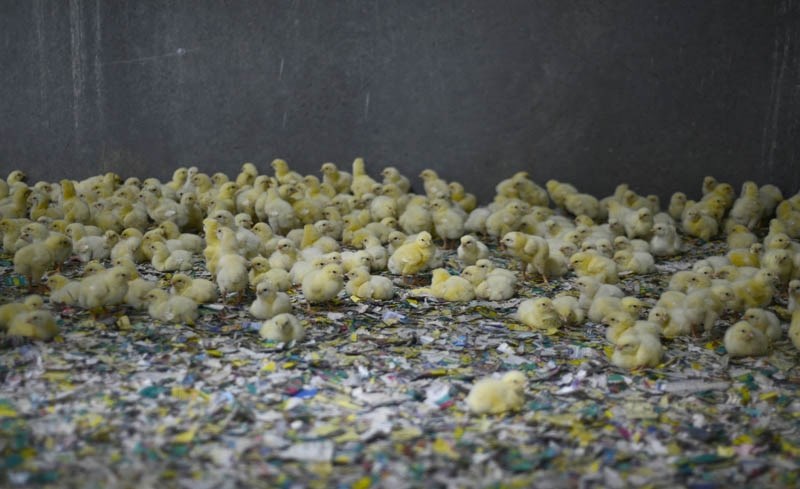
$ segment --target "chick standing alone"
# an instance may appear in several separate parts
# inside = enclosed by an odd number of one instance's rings
[[[277,287],[270,280],[266,279],[258,283],[256,290],[256,298],[250,307],[249,311],[252,316],[259,319],[268,319],[280,314],[291,312],[291,303],[288,294],[278,291]]]
[[[285,343],[292,341],[299,341],[303,339],[305,334],[304,328],[300,321],[294,316],[288,313],[282,313],[264,322],[259,331],[260,336],[265,339]]]
[[[509,371],[499,379],[488,377],[480,380],[474,384],[465,400],[470,411],[476,414],[499,414],[509,411],[519,411],[523,406],[525,399],[526,378],[524,373],[517,371]]]
[[[740,321],[728,328],[725,334],[724,339],[725,348],[731,357],[754,356],[761,356],[767,354],[769,347],[769,341],[767,337],[763,332],[746,321]]]

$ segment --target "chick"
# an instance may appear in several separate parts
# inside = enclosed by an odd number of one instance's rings
[[[780,340],[783,332],[781,326],[780,321],[776,314],[770,311],[759,308],[750,308],[745,311],[742,319],[763,332],[771,342]]]
[[[258,283],[256,290],[256,298],[250,306],[249,311],[252,316],[259,319],[269,319],[279,314],[291,312],[291,302],[288,294],[278,291],[276,285],[266,279]]]
[[[176,324],[183,324],[194,325],[198,317],[198,308],[197,303],[190,298],[178,295],[172,295],[163,289],[154,288],[147,293],[145,297],[149,303],[148,310],[149,315],[153,318],[160,321]]]
[[[751,277],[738,280],[732,283],[733,290],[740,302],[746,307],[765,307],[772,303],[775,292],[775,287],[778,282],[778,277],[771,271],[760,269],[756,274]]]
[[[318,304],[328,302],[334,299],[343,288],[344,271],[340,265],[331,264],[325,266],[320,270],[312,271],[305,276],[302,282],[302,292],[308,304]]]
[[[655,223],[652,230],[653,233],[649,244],[651,253],[655,256],[663,257],[664,256],[673,256],[682,250],[682,242],[674,225],[663,223]]]
[[[769,341],[767,337],[763,332],[746,321],[741,321],[729,327],[724,336],[724,345],[726,350],[731,357],[756,356],[766,355],[769,350]]]
[[[54,318],[48,311],[36,310],[21,313],[15,316],[8,328],[7,335],[10,337],[23,337],[35,340],[48,341],[56,337],[59,332],[59,328]]]
[[[205,304],[214,302],[218,299],[218,295],[216,285],[212,282],[208,280],[200,278],[193,278],[183,274],[179,273],[173,275],[170,281],[174,293],[191,299],[199,304]]]
[[[459,239],[464,233],[464,226],[465,216],[462,211],[451,206],[450,201],[440,198],[434,199],[431,204],[434,229],[437,236],[443,240],[443,246],[446,250],[450,248],[450,241]]]
[[[521,262],[521,269],[525,278],[529,263],[546,283],[547,281],[547,271],[548,259],[550,256],[549,244],[543,237],[517,232],[511,232],[504,235],[501,241],[501,244],[509,254]]]
[[[539,298],[535,299],[528,299],[519,304],[516,316],[522,323],[530,327],[538,329],[551,330],[558,329],[563,325],[562,320],[549,298]]]
[[[651,237],[653,225],[653,217],[649,208],[641,208],[636,211],[628,213],[623,222],[626,234],[629,239],[640,238],[647,240]]]
[[[156,241],[148,244],[147,248],[151,255],[151,264],[156,270],[161,272],[174,271],[187,271],[192,269],[193,265],[193,257],[191,252],[179,249],[172,252],[169,251],[165,243]]]
[[[260,336],[265,339],[278,342],[285,343],[292,341],[301,341],[305,335],[305,331],[303,326],[299,320],[291,314],[287,313],[283,313],[275,316],[263,323],[259,331]]]
[[[131,277],[128,271],[121,267],[115,267],[100,272],[82,279],[78,301],[80,306],[91,311],[93,315],[97,312],[110,306],[114,306],[122,303],[128,290],[128,282]]]
[[[612,312],[619,310],[626,312],[631,315],[634,319],[638,318],[645,306],[644,302],[636,297],[630,296],[620,298],[613,296],[594,297],[588,312],[587,316],[591,321],[600,322],[606,316]]]
[[[735,224],[730,230],[726,238],[727,244],[729,249],[748,248],[754,243],[758,242],[757,236],[750,231],[747,227],[740,224]]]
[[[66,236],[59,234],[50,235],[44,242],[38,242],[30,244],[19,249],[14,255],[13,261],[15,272],[26,277],[30,286],[38,285],[45,273],[58,263],[61,255],[61,250],[65,247],[70,245],[69,240]]]
[[[480,259],[488,258],[489,251],[487,246],[472,235],[465,235],[460,238],[460,244],[457,250],[457,255],[459,259],[464,266],[470,265],[474,265],[477,260]]]
[[[272,269],[282,269],[287,271],[291,270],[292,266],[299,258],[297,250],[294,243],[290,239],[284,238],[278,241],[276,250],[269,256],[269,264]]]
[[[242,300],[249,281],[248,268],[248,263],[245,258],[235,253],[223,254],[219,259],[216,280],[223,302],[227,302],[227,295],[232,292],[236,293],[238,297],[237,302]]]
[[[788,304],[787,308],[790,313],[794,313],[795,311],[800,310],[800,280],[795,279],[790,281],[788,285]]]
[[[390,166],[385,168],[381,171],[381,175],[383,178],[383,185],[394,184],[399,188],[401,192],[406,193],[410,192],[410,180],[406,176],[402,175],[396,167]]]
[[[676,192],[672,194],[668,208],[668,213],[672,218],[676,220],[680,220],[684,210],[687,201],[687,197],[685,193],[681,192]]]
[[[570,264],[578,276],[590,276],[595,278],[604,283],[611,284],[615,284],[619,282],[618,268],[615,262],[611,259],[595,253],[587,252],[577,252],[570,257]]]
[[[58,274],[53,274],[46,276],[43,280],[50,291],[49,302],[53,304],[62,304],[68,306],[73,306],[78,305],[78,301],[80,290],[80,282],[76,281],[71,281],[62,275]]]
[[[349,295],[362,299],[373,300],[390,300],[395,294],[394,286],[391,280],[385,277],[370,275],[368,269],[364,267],[357,267],[350,270],[347,274],[348,282],[346,286],[346,290]]]
[[[433,296],[446,301],[451,301],[460,302],[473,300],[475,297],[475,291],[473,285],[467,280],[459,276],[452,276],[443,268],[433,269],[430,290]]]
[[[760,258],[760,264],[761,268],[772,272],[777,276],[779,285],[787,285],[793,275],[794,269],[794,265],[793,254],[787,249],[767,249]]]
[[[612,296],[620,299],[624,296],[624,292],[618,287],[614,285],[602,283],[594,277],[584,276],[576,279],[576,285],[580,293],[578,301],[580,307],[585,311],[589,310],[594,299],[601,297]]]
[[[634,329],[631,329],[621,334],[617,341],[611,360],[611,363],[619,367],[627,369],[634,369],[648,367],[656,367],[661,363],[661,359],[663,355],[663,349],[660,341],[658,337],[652,334]]]
[[[563,324],[573,326],[582,324],[585,320],[585,312],[580,306],[577,298],[566,294],[561,294],[552,299],[553,306],[560,317]]]
[[[404,244],[397,249],[390,257],[387,265],[388,269],[391,273],[409,277],[425,269],[433,256],[434,256],[435,250],[430,233],[423,231],[416,238],[413,242]]]
[[[16,315],[23,313],[41,309],[43,305],[43,301],[40,295],[29,295],[21,302],[15,302],[4,304],[0,307],[0,330],[6,329]]]
[[[744,226],[751,230],[755,229],[762,215],[763,208],[759,199],[759,186],[754,182],[748,181],[743,183],[740,196],[734,203],[729,214],[729,218],[736,223]]]
[[[646,274],[655,272],[655,262],[653,257],[650,253],[642,252],[636,252],[625,250],[620,250],[615,253],[613,258],[621,270],[639,274]]]
[[[696,208],[691,208],[686,211],[682,221],[682,225],[683,231],[687,234],[701,239],[707,241],[718,234],[719,230],[719,226],[717,220],[710,216],[705,214]]]
[[[526,379],[525,374],[519,371],[509,371],[499,379],[488,377],[480,380],[474,384],[465,400],[470,411],[475,414],[500,414],[510,411],[519,411],[525,403],[525,397]]]
[[[789,338],[797,349],[800,350],[800,310],[795,310],[792,314],[791,322],[788,333]]]
[[[637,320],[627,312],[620,310],[611,313],[603,319],[603,322],[609,326],[606,332],[606,339],[613,344],[617,344],[622,334],[630,330],[650,334],[657,337],[661,334],[661,324],[654,322]]]
[[[509,299],[514,296],[517,282],[516,276],[512,273],[498,273],[498,269],[488,273],[484,279],[475,286],[475,296],[481,299],[493,301],[500,301]]]
[[[258,282],[265,279],[270,279],[279,291],[285,291],[291,288],[292,283],[290,273],[280,268],[274,269],[270,267],[268,259],[261,256],[257,256],[251,260],[251,268],[248,274],[248,280],[251,287],[255,288]]]

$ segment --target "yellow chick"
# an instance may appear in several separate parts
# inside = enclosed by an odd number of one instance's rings
[[[427,199],[422,196],[414,196],[409,202],[405,209],[400,215],[398,219],[398,224],[405,233],[410,234],[415,234],[423,232],[433,232],[433,218],[428,206]]]
[[[256,286],[256,298],[250,306],[249,311],[252,316],[259,319],[268,319],[280,314],[290,312],[292,307],[288,294],[277,290],[277,286],[268,280],[263,280]]]
[[[305,335],[305,330],[301,322],[294,316],[288,313],[282,313],[264,322],[259,331],[260,336],[265,339],[282,343],[287,343],[291,341],[301,341]]]
[[[772,302],[775,292],[775,288],[778,282],[778,277],[771,271],[760,269],[756,274],[751,277],[738,280],[731,284],[734,292],[742,305],[751,308],[758,307],[762,308],[767,306]]]
[[[682,220],[682,226],[683,230],[686,234],[708,241],[719,233],[719,226],[717,220],[710,216],[705,214],[698,209],[693,207],[687,210]]]
[[[552,299],[553,306],[561,319],[562,323],[566,325],[574,326],[583,324],[586,318],[584,310],[580,307],[578,298],[565,294],[561,294]]]
[[[221,256],[219,260],[216,280],[223,302],[227,302],[229,293],[236,293],[238,297],[236,302],[241,302],[249,281],[248,268],[248,263],[245,258],[235,253],[229,253]]]
[[[78,304],[80,289],[80,282],[76,281],[71,281],[62,275],[58,274],[52,274],[47,276],[43,280],[50,291],[49,302],[55,304],[61,304],[69,306],[74,306]]]
[[[69,240],[66,236],[59,234],[50,235],[44,242],[38,242],[30,244],[19,249],[14,255],[13,261],[15,272],[26,277],[30,286],[38,285],[46,272],[56,265],[56,263],[60,264],[58,255],[63,248],[70,245]]]
[[[787,249],[767,249],[760,258],[760,268],[771,271],[777,276],[779,284],[786,285],[793,275],[794,269],[794,265],[793,254]]]
[[[603,322],[609,326],[606,332],[606,338],[611,344],[616,344],[623,333],[630,330],[650,334],[657,337],[663,332],[660,324],[655,322],[638,320],[625,311],[619,310],[611,313],[603,319]]]
[[[154,288],[144,296],[149,303],[148,310],[149,315],[154,319],[164,322],[176,324],[183,324],[194,325],[198,317],[198,308],[197,303],[190,298],[178,295],[172,295],[163,289]]]
[[[394,274],[409,277],[425,269],[435,253],[435,248],[430,233],[423,231],[417,235],[416,239],[410,243],[406,243],[397,248],[390,258],[387,265],[390,272]]]
[[[15,316],[8,328],[7,335],[10,337],[20,337],[29,338],[35,340],[48,341],[56,337],[59,332],[59,328],[54,318],[48,311],[36,310],[21,313]]]
[[[118,305],[123,302],[128,289],[128,281],[131,277],[128,271],[121,267],[114,267],[84,278],[81,282],[79,297],[79,305],[84,308],[90,310],[94,314],[99,310],[112,306]]]
[[[199,304],[204,304],[216,302],[218,295],[215,283],[209,280],[198,278],[193,278],[184,274],[179,273],[173,275],[170,281],[173,293],[189,298]]]
[[[779,319],[775,313],[759,308],[750,308],[745,311],[742,319],[763,332],[771,342],[780,340],[783,333]]]
[[[729,250],[726,256],[730,264],[731,264],[737,267],[760,267],[761,251],[763,247],[760,243],[754,243],[747,249],[743,248],[733,249]]]
[[[285,291],[291,288],[292,283],[290,273],[282,269],[271,269],[268,259],[261,256],[257,256],[251,260],[251,269],[248,274],[249,284],[254,289],[261,280],[268,279],[281,291]]]
[[[464,225],[465,215],[453,208],[448,200],[440,199],[434,199],[431,204],[433,224],[437,236],[443,240],[443,247],[448,250],[450,241],[460,239],[464,232]]]
[[[457,255],[459,259],[464,266],[473,265],[480,259],[488,258],[489,254],[488,247],[474,236],[470,235],[465,235],[460,238],[460,244],[457,250]]]
[[[639,317],[645,306],[644,302],[636,297],[630,296],[619,298],[615,296],[597,296],[593,299],[587,315],[591,321],[600,322],[606,316],[615,311],[621,310],[629,314],[635,319]]]
[[[652,231],[652,236],[649,243],[652,255],[661,257],[668,256],[673,256],[680,252],[683,248],[682,241],[674,225],[666,223],[660,222],[654,224]]]
[[[687,202],[687,197],[685,193],[681,192],[676,192],[670,197],[670,202],[668,206],[668,213],[672,218],[676,220],[680,220]]]
[[[6,329],[16,315],[23,313],[41,309],[43,305],[43,301],[40,295],[29,295],[21,302],[15,302],[4,304],[0,307],[0,330]]]
[[[620,250],[614,254],[613,259],[617,264],[621,270],[630,272],[634,274],[646,274],[655,272],[655,260],[651,254],[646,252],[637,252],[626,250]]]
[[[352,182],[350,188],[351,192],[356,198],[360,198],[365,194],[370,193],[377,183],[377,182],[368,175],[365,168],[365,163],[363,158],[359,157],[354,160],[352,167]]]
[[[282,269],[287,271],[291,270],[292,266],[298,259],[298,253],[294,243],[290,239],[284,238],[278,241],[276,250],[269,256],[269,264],[272,269]]]
[[[651,236],[654,223],[651,211],[647,208],[640,208],[634,212],[629,212],[625,217],[623,223],[627,237],[630,239],[639,238],[649,240]]]
[[[800,310],[800,280],[796,279],[790,281],[788,285],[788,304],[787,308],[790,313],[794,313],[795,311]]]
[[[751,230],[756,228],[761,218],[763,208],[759,199],[759,187],[754,181],[747,181],[743,183],[740,196],[734,203],[729,214],[729,218],[736,223],[744,226]]]
[[[588,276],[582,276],[577,279],[575,283],[580,293],[578,300],[579,305],[584,311],[588,311],[595,298],[610,296],[616,297],[620,299],[624,296],[624,292],[618,287],[614,285],[601,283],[598,279]]]
[[[519,304],[516,316],[522,323],[532,328],[548,330],[559,329],[563,324],[560,316],[554,307],[552,301],[548,298],[527,299]]]
[[[273,169],[275,174],[275,178],[282,184],[299,182],[303,178],[300,174],[294,171],[290,170],[288,163],[282,159],[275,159],[271,162],[271,166]]]
[[[170,252],[165,243],[156,241],[148,244],[147,247],[151,255],[151,264],[156,270],[161,272],[176,271],[187,271],[192,269],[193,265],[193,256],[191,252],[184,250],[177,250]]]
[[[729,249],[733,249],[742,248],[746,249],[758,241],[757,236],[750,231],[747,227],[740,224],[735,224],[730,230],[726,238],[727,244]]]
[[[516,276],[512,273],[508,274],[490,272],[486,276],[479,284],[475,286],[475,294],[477,298],[493,301],[497,301],[508,300],[514,296],[517,282]]]
[[[340,265],[330,264],[324,267],[320,270],[313,271],[307,274],[304,278],[301,286],[303,294],[309,304],[318,304],[328,302],[334,299],[343,288],[344,271]]]
[[[795,310],[792,314],[791,322],[788,333],[789,338],[797,349],[800,350],[800,310]]]
[[[475,297],[475,291],[473,285],[467,280],[459,276],[451,276],[444,268],[437,268],[432,271],[432,276],[430,292],[433,296],[446,301],[460,302],[473,300]]]
[[[331,162],[326,162],[321,167],[321,172],[323,176],[323,182],[333,187],[336,192],[340,193],[349,191],[352,183],[352,175],[347,172],[339,170],[335,164]]]
[[[519,232],[509,232],[502,237],[501,244],[505,249],[507,253],[520,261],[524,279],[526,275],[529,263],[535,271],[547,282],[547,266],[550,255],[549,245],[546,239],[539,236],[531,235]]]
[[[663,349],[660,341],[658,337],[647,332],[643,332],[633,328],[621,334],[617,341],[611,360],[612,364],[621,368],[629,369],[633,369],[658,366],[661,362],[663,354]]]
[[[523,216],[527,214],[530,208],[527,203],[517,199],[512,199],[505,203],[502,208],[493,212],[486,217],[483,228],[489,236],[500,239],[509,233],[519,230]]]
[[[741,321],[729,327],[724,336],[724,346],[728,353],[732,357],[755,356],[762,356],[767,354],[769,350],[769,341],[767,337],[763,332],[746,321]]]
[[[519,371],[511,371],[506,373],[499,379],[491,377],[484,378],[476,382],[465,399],[468,409],[475,414],[500,414],[510,411],[519,411],[525,403],[525,390],[527,382],[525,374]]]
[[[615,262],[611,259],[595,253],[587,252],[577,252],[570,257],[570,264],[575,272],[579,276],[591,276],[603,283],[611,284],[615,284],[619,282],[618,268]]]
[[[368,300],[388,300],[394,297],[395,289],[391,280],[385,277],[371,275],[366,267],[357,267],[350,270],[347,274],[348,282],[346,285],[346,290],[349,295]]]
[[[465,212],[469,213],[477,207],[477,199],[475,195],[466,192],[464,187],[461,183],[453,181],[448,184],[451,200]]]
[[[401,192],[406,193],[410,192],[410,180],[406,176],[402,175],[396,167],[390,166],[385,168],[381,171],[381,175],[383,178],[383,185],[392,184],[397,186]]]

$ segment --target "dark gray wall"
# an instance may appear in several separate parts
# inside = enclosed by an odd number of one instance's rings
[[[0,170],[24,167],[33,179],[80,178],[108,170],[128,175],[168,177],[177,165],[198,165],[205,171],[236,172],[243,161],[253,161],[265,172],[272,157],[283,156],[299,171],[316,173],[324,160],[349,167],[354,156],[364,155],[371,174],[392,163],[415,177],[423,167],[434,167],[444,178],[459,179],[486,200],[497,181],[519,169],[528,169],[538,182],[553,178],[569,181],[594,194],[607,194],[623,179],[643,193],[698,192],[700,179],[707,173],[738,185],[744,179],[773,182],[794,193],[800,183],[800,12],[797,1],[561,1],[300,1],[284,2],[36,0],[0,2],[0,32],[3,90],[0,100]]]

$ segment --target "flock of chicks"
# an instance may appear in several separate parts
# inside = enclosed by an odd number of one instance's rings
[[[622,183],[612,195],[600,200],[567,184],[550,179],[542,189],[522,171],[497,184],[494,202],[482,207],[458,182],[446,182],[429,168],[420,174],[425,192],[412,194],[410,180],[393,167],[383,169],[381,183],[368,176],[363,159],[357,158],[348,174],[329,162],[321,166],[322,179],[292,171],[283,159],[272,161],[273,175],[260,174],[253,163],[245,163],[234,181],[221,172],[210,176],[193,167],[176,169],[170,181],[126,179],[110,173],[79,181],[25,183],[23,171],[13,171],[0,184],[0,231],[4,253],[12,254],[15,272],[26,277],[31,288],[46,289],[49,303],[86,308],[95,317],[119,306],[147,311],[157,321],[192,325],[198,318],[198,304],[242,302],[249,289],[256,292],[248,313],[263,321],[260,336],[279,342],[300,341],[305,335],[304,325],[292,312],[304,301],[306,308],[335,302],[342,292],[360,300],[389,300],[399,287],[413,287],[409,293],[430,295],[444,301],[505,300],[514,297],[522,279],[546,281],[574,272],[580,296],[561,294],[524,300],[514,317],[531,328],[550,331],[565,327],[579,327],[588,320],[607,324],[606,337],[614,346],[612,364],[625,368],[655,367],[663,361],[662,339],[709,332],[724,312],[742,315],[723,337],[730,356],[763,356],[784,333],[779,317],[765,308],[774,303],[778,288],[789,287],[790,339],[800,349],[800,243],[800,194],[784,200],[778,187],[745,182],[738,197],[731,185],[705,177],[700,201],[689,201],[684,193],[675,193],[663,213],[655,196],[642,197]],[[683,235],[708,240],[724,234],[729,250],[726,255],[709,257],[672,276],[668,288],[653,306],[617,287],[622,275],[654,273],[657,259],[682,253]],[[0,305],[0,328],[8,337],[47,340],[59,334],[57,323],[39,295],[30,295],[21,302]],[[522,407],[526,375],[512,370],[499,379],[489,378],[477,382],[465,402],[474,413],[498,413]],[[172,272],[169,291],[139,276],[137,264],[150,263],[157,271]],[[491,260],[488,246],[478,238],[495,243],[519,265],[518,270],[504,269]],[[84,263],[82,279],[72,281],[59,273],[66,261],[77,259]],[[444,266],[444,249],[456,247],[461,273],[453,275]],[[199,261],[212,276],[209,280],[188,275]],[[768,223],[768,233],[761,239],[753,233]],[[431,271],[430,284],[418,284],[426,271]],[[292,297],[286,292],[299,286],[301,293]],[[386,272],[403,278],[393,280],[381,274]]]

